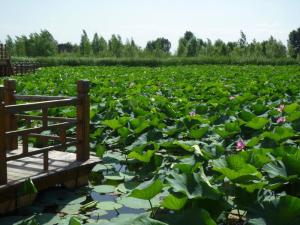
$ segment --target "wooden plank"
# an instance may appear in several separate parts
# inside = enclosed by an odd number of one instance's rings
[[[8,185],[15,183],[20,180],[24,180],[29,177],[46,176],[50,173],[56,173],[56,172],[68,170],[72,168],[79,168],[84,165],[93,164],[100,162],[100,158],[93,156],[88,160],[84,162],[80,162],[76,161],[76,154],[67,152],[55,151],[51,151],[49,154],[49,165],[47,173],[44,170],[43,163],[44,157],[43,159],[43,154],[39,154],[34,156],[22,158],[17,160],[7,162],[8,168]],[[8,157],[16,155],[21,154],[22,150],[18,149],[8,153]],[[34,151],[34,149],[30,149],[30,151]],[[1,191],[1,185],[0,188]]]
[[[74,118],[60,117],[52,117],[48,116],[48,121],[63,122],[71,122],[78,121]],[[19,119],[23,119],[38,120],[42,120],[43,117],[41,116],[35,116],[20,114],[16,114],[16,117]]]
[[[47,101],[31,103],[14,105],[5,106],[6,111],[9,113],[18,113],[22,112],[27,111],[39,110],[43,108],[51,108],[67,106],[71,106],[77,104],[77,99],[75,96],[74,98],[58,100]]]
[[[38,138],[45,137],[50,140],[62,141],[60,142],[64,143],[66,141],[75,141],[78,139],[71,137],[67,137],[65,136],[65,137],[54,135],[45,135],[33,133],[28,135],[29,136]],[[66,132],[66,130],[62,128],[61,130],[64,130],[64,133]],[[65,134],[63,134],[63,135],[67,135]]]
[[[58,150],[63,149],[67,147],[74,146],[77,144],[77,141],[73,141],[65,144],[59,144],[42,148],[38,149],[34,151],[28,151],[27,153],[23,153],[16,155],[11,156],[7,156],[6,160],[9,161],[20,159],[26,157],[32,156],[43,153],[44,154],[49,151]]]
[[[62,123],[53,124],[46,126],[48,127],[42,127],[30,128],[19,130],[12,131],[6,132],[6,135],[7,137],[12,136],[20,136],[27,135],[31,133],[39,133],[48,130],[52,130],[54,129],[63,127],[68,128],[66,127],[71,127],[77,124],[77,122],[64,122]]]
[[[74,97],[66,96],[49,96],[33,95],[15,95],[15,99],[17,100],[24,101],[46,101],[57,100],[70,99]]]
[[[43,155],[25,158],[15,161],[9,162],[8,168],[9,170],[9,179],[8,183],[4,185],[0,185],[0,214],[7,213],[23,206],[22,204],[19,204],[23,197],[17,196],[16,194],[27,178],[30,177],[38,190],[39,191],[58,185],[64,185],[69,188],[75,188],[83,185],[87,185],[87,176],[94,165],[100,162],[99,158],[93,156],[88,160],[84,162],[80,162],[76,161],[76,154],[63,152],[54,151],[49,153],[49,171],[43,171]],[[19,154],[16,149],[8,154]],[[31,203],[33,201],[28,201],[27,205]],[[20,153],[21,149],[17,149]]]

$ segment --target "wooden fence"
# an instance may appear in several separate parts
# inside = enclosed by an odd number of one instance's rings
[[[8,76],[16,74],[23,74],[31,72],[35,72],[36,70],[39,66],[37,63],[29,62],[22,62],[12,63],[8,52],[7,49],[6,45],[0,44],[0,77],[3,76]]]
[[[88,160],[90,156],[89,149],[89,82],[83,80],[77,81],[77,97],[71,97],[43,96],[19,95],[16,94],[16,80],[4,80],[4,87],[0,87],[0,185],[7,184],[7,162],[39,154],[43,154],[43,165],[44,171],[48,171],[49,151],[56,150],[64,150],[68,147],[72,146],[76,146],[76,160],[82,162]],[[66,106],[73,106],[77,108],[77,118],[53,117],[48,115],[48,109]],[[38,148],[33,151],[28,150],[29,137],[37,137],[42,143],[42,147]],[[76,137],[67,137],[67,130],[76,125]],[[41,116],[33,116],[23,113],[35,110],[41,110]],[[19,148],[22,148],[22,153],[14,155],[7,156],[7,153]],[[59,135],[48,135],[40,134],[44,131],[54,131],[59,131]],[[18,121],[23,121],[27,126],[23,129],[18,129]],[[41,121],[41,126],[36,127],[32,127],[32,121]],[[16,104],[17,101],[26,102],[31,102],[26,104]],[[18,141],[19,136],[22,141],[20,145]],[[49,140],[52,141],[49,146]]]

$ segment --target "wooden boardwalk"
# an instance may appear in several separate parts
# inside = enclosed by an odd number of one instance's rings
[[[73,188],[87,184],[88,180],[88,175],[93,166],[101,160],[97,157],[90,155],[89,140],[89,87],[89,81],[77,81],[77,97],[49,96],[40,96],[16,95],[16,82],[13,80],[4,80],[4,87],[0,87],[0,214],[6,213],[29,204],[34,200],[35,194],[30,193],[20,194],[20,190],[24,187],[25,182],[29,177],[38,191],[57,185],[65,185],[66,187]],[[58,108],[61,107],[76,107],[76,118],[55,117],[47,115],[50,108]],[[26,112],[41,110],[40,115],[32,116]],[[32,147],[31,138],[36,139],[40,147]],[[66,149],[73,146],[77,150],[73,153],[67,152]],[[71,129],[75,128],[76,134],[71,136],[66,135],[73,132],[67,132]],[[22,127],[17,127],[20,123]],[[47,131],[47,135],[42,132]],[[19,100],[21,103],[17,104]]]
[[[56,173],[67,171],[80,167],[89,165],[92,166],[99,162],[99,157],[91,156],[89,160],[82,162],[76,161],[76,153],[71,153],[59,151],[53,151],[49,152],[49,168],[46,172],[43,167],[43,154],[40,154],[11,161],[7,163],[7,169],[8,181],[6,185],[13,185],[25,181],[27,178],[36,179]],[[12,156],[21,154],[22,150],[21,148],[8,152],[8,156]],[[30,149],[29,152],[33,151],[38,149]],[[0,189],[1,190],[2,185]]]

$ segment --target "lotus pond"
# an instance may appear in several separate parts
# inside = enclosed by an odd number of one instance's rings
[[[102,158],[103,162],[95,167],[91,173],[89,186],[73,191],[58,187],[40,193],[32,206],[20,210],[12,215],[0,218],[0,224],[98,224],[111,225],[115,224],[174,225],[243,225],[295,225],[300,223],[300,66],[226,66],[204,65],[202,66],[138,67],[60,67],[42,68],[35,73],[24,76],[16,76],[18,94],[76,95],[76,79],[87,79],[91,81],[91,146],[93,153]],[[50,112],[54,115],[75,116],[74,109],[67,108],[60,110],[54,109]],[[75,151],[71,148],[67,151]]]

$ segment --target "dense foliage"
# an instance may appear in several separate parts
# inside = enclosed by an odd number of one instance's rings
[[[84,57],[33,57],[35,58],[14,57],[12,58],[13,62],[33,62],[38,63],[41,67],[50,66],[79,66],[83,65],[88,66],[118,66],[118,65],[135,67],[136,66],[145,66],[149,67],[166,66],[198,65],[205,65],[209,64],[214,65],[300,65],[300,59],[286,58],[274,58],[270,59],[262,57],[250,57],[246,58],[242,57],[230,57],[220,56],[216,57],[210,56],[212,57],[179,57],[157,58],[106,58]]]
[[[66,67],[44,68],[32,75],[16,77],[18,84],[18,92],[31,94],[74,95],[76,79],[88,79],[92,82],[91,97],[91,146],[98,156],[103,158],[103,163],[94,168],[91,177],[92,201],[84,196],[58,207],[57,211],[64,215],[59,218],[56,214],[50,214],[58,221],[68,221],[72,215],[77,216],[71,219],[72,224],[88,223],[93,224],[168,224],[211,225],[219,224],[276,225],[289,225],[300,224],[300,112],[300,66],[172,66],[159,68],[139,67]],[[143,211],[134,211],[138,213],[147,211],[151,214],[134,215],[122,215],[123,207]],[[74,115],[74,110],[66,109],[61,111],[53,110],[54,115]],[[37,215],[33,220],[42,221],[47,216],[43,210],[36,210]],[[48,201],[61,203],[54,193],[47,197]],[[111,212],[117,211],[116,218],[109,222],[102,219],[111,218]],[[95,198],[95,193],[105,193],[106,198]]]
[[[299,55],[300,55],[300,28],[296,29],[298,30],[292,30],[294,31],[290,32],[289,37],[288,44],[290,55],[295,58]]]
[[[39,33],[30,34],[28,37],[24,35],[17,37],[14,39],[8,36],[5,42],[8,47],[10,54],[14,56],[63,56],[68,57],[72,56],[97,57],[103,58],[108,57],[124,58],[125,57],[133,58],[138,57],[148,58],[150,57],[161,58],[173,56],[184,57],[219,57],[242,58],[246,59],[253,58],[278,59],[290,57],[297,58],[300,53],[299,43],[300,43],[299,29],[291,32],[288,38],[288,49],[285,44],[271,36],[269,39],[260,42],[256,40],[249,41],[244,33],[241,31],[240,39],[236,41],[225,42],[220,39],[213,42],[209,39],[204,39],[196,37],[192,32],[188,31],[179,39],[177,49],[173,54],[171,51],[171,44],[169,40],[163,37],[160,37],[154,40],[148,41],[144,48],[137,45],[133,39],[128,39],[124,42],[120,36],[113,34],[109,40],[106,40],[101,36],[95,33],[91,41],[86,31],[83,31],[79,45],[70,43],[58,43],[48,31],[43,30]]]

